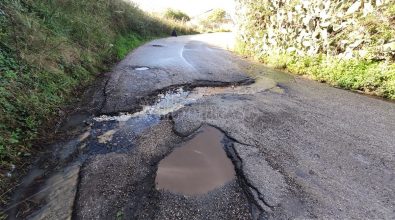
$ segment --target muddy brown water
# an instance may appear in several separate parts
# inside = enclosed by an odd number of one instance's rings
[[[156,188],[160,190],[171,191],[169,192],[190,196],[204,194],[222,186],[234,179],[235,179],[235,171],[232,163],[225,153],[223,144],[224,134],[216,128],[209,126],[203,126],[195,136],[190,140],[186,142],[176,149],[159,163],[156,179]]]

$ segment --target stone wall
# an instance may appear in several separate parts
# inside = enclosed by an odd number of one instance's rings
[[[300,56],[322,54],[337,56],[343,59],[358,58],[395,61],[395,0],[366,0],[362,1],[332,0],[237,0],[238,4],[237,10],[239,37],[246,44],[247,50],[257,56],[268,55],[275,53],[295,53]]]

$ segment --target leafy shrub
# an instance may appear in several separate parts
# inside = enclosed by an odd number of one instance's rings
[[[202,18],[199,22],[199,23],[203,30],[205,30],[211,32],[228,32],[231,30],[227,30],[229,29],[223,27],[223,25],[231,21],[227,18],[227,14],[225,10],[221,9],[214,9],[209,13],[207,17]]]
[[[185,13],[179,10],[169,9],[171,8],[167,9],[164,15],[164,17],[168,19],[172,19],[174,20],[186,22],[186,21],[190,21],[190,17]]]
[[[235,11],[238,15],[240,42],[237,46],[237,51],[255,58],[276,68],[282,68],[294,73],[308,76],[313,79],[324,82],[347,89],[358,90],[395,100],[394,86],[395,82],[395,66],[393,53],[381,49],[383,44],[393,42],[395,34],[395,7],[392,1],[388,1],[384,4],[376,8],[370,14],[364,15],[360,10],[351,15],[340,17],[336,14],[337,10],[346,12],[355,1],[336,1],[334,8],[330,7],[333,18],[327,29],[329,34],[327,39],[329,43],[327,49],[323,49],[324,41],[316,44],[316,47],[306,46],[296,40],[301,37],[300,33],[307,33],[308,29],[296,20],[287,23],[286,19],[278,19],[277,14],[283,10],[299,13],[291,16],[298,19],[308,18],[308,10],[297,10],[295,5],[307,5],[299,1],[274,2],[267,0],[250,1],[246,0],[238,0],[242,10]],[[353,59],[340,59],[343,54],[349,48],[355,55]],[[334,30],[334,24],[345,24],[346,19],[352,19],[352,25],[346,25],[342,28]],[[364,40],[356,47],[348,47],[350,43],[355,43],[357,38]],[[319,5],[321,1],[311,1],[307,6]],[[315,31],[325,27],[315,26]],[[286,52],[293,48],[299,55],[294,52]],[[308,50],[315,48],[314,55]],[[324,38],[317,38],[317,43]],[[366,56],[362,56],[360,52],[364,52]],[[282,34],[279,30],[286,30]]]
[[[12,164],[17,164],[31,149],[32,143],[45,126],[51,124],[51,120],[58,115],[58,110],[74,96],[76,88],[87,84],[96,74],[106,70],[116,60],[122,58],[132,49],[138,46],[145,41],[155,37],[168,36],[175,26],[179,34],[193,33],[193,30],[180,23],[148,15],[132,4],[122,0],[72,0],[64,1],[42,0],[1,0],[0,5],[0,172],[7,172]],[[0,186],[2,190],[6,178],[0,177]]]
[[[214,9],[209,15],[207,18],[207,21],[213,23],[221,23],[225,22],[226,16],[226,11],[222,9]]]
[[[350,59],[352,60],[342,60],[338,58],[324,55],[321,54],[313,56],[301,56],[291,53],[271,53],[273,55],[256,57],[261,61],[275,68],[287,69],[293,73],[301,75],[305,75],[315,80],[328,83],[332,85],[351,90],[357,90],[391,99],[395,99],[395,64],[391,64],[366,60]],[[238,43],[238,48],[237,52],[242,53],[246,51],[243,47],[244,44]]]

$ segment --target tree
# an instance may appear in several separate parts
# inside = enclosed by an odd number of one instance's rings
[[[200,20],[200,25],[206,29],[211,29],[211,30],[219,28],[221,25],[227,22],[226,15],[227,14],[225,10],[221,9],[214,9],[207,17]]]
[[[222,9],[214,9],[209,15],[207,18],[207,21],[213,23],[219,24],[220,23],[224,23],[226,19],[226,11]]]
[[[167,9],[164,15],[165,18],[181,21],[190,21],[190,17],[185,13],[179,10],[172,9],[168,8],[170,9]]]

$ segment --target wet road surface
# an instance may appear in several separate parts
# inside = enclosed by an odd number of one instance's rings
[[[77,109],[58,130],[66,136],[52,145],[39,159],[14,195],[7,212],[11,219],[257,219],[395,219],[395,107],[393,103],[334,88],[268,68],[262,65],[238,57],[225,50],[230,34],[209,34],[156,40],[136,49],[87,91]]]

